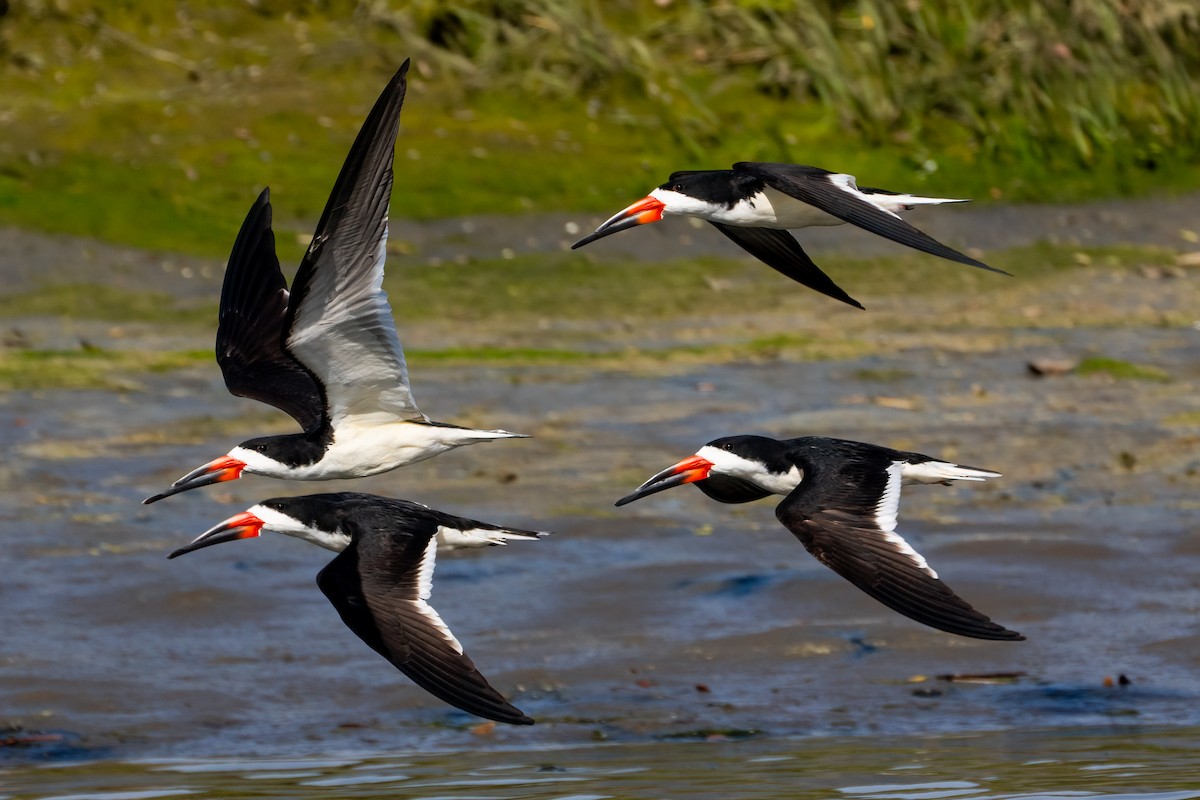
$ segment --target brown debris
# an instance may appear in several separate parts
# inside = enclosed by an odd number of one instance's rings
[[[936,677],[941,681],[960,683],[989,684],[1002,684],[1015,682],[1027,674],[1022,671],[1012,671],[1008,672],[976,673],[943,674]]]
[[[1040,358],[1027,362],[1027,370],[1031,375],[1039,377],[1059,375],[1070,373],[1078,367],[1080,360],[1071,358]]]

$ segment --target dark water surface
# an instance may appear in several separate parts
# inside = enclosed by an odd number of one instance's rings
[[[328,798],[403,797],[424,800],[505,800],[525,797],[552,800],[605,800],[609,798],[842,798],[846,800],[983,800],[1090,797],[1112,800],[1182,800],[1200,797],[1200,729],[1115,729],[1102,733],[1074,729],[912,738],[761,739],[744,741],[642,743],[638,745],[599,744],[528,751],[498,750],[488,752],[361,754],[351,752],[291,759],[158,759],[30,766],[0,773],[12,798],[47,800],[146,800],[164,797],[263,798],[285,797]]]
[[[662,797],[847,797],[898,798],[1071,796],[1200,798],[1200,541],[1197,536],[1195,431],[1161,422],[1194,413],[1198,402],[1186,385],[1132,386],[1073,377],[1042,383],[1023,376],[1020,343],[1010,353],[959,358],[933,352],[857,363],[731,365],[653,376],[555,370],[421,370],[420,399],[438,418],[530,431],[538,438],[475,446],[384,476],[350,483],[290,484],[252,477],[141,507],[139,500],[241,438],[282,423],[227,395],[211,369],[147,378],[137,392],[13,393],[0,400],[0,438],[10,456],[0,470],[4,635],[0,647],[0,719],[16,727],[0,750],[0,798],[307,797],[549,798]],[[1030,639],[1022,643],[983,643],[925,629],[883,608],[816,563],[774,519],[771,502],[720,507],[686,486],[615,510],[611,501],[713,436],[735,432],[838,434],[921,450],[1007,473],[988,484],[906,489],[900,527],[963,597]],[[352,488],[414,499],[467,516],[556,531],[550,539],[440,558],[432,601],[492,683],[540,723],[530,729],[484,725],[417,690],[345,629],[313,583],[328,553],[280,535],[232,543],[167,562],[166,553],[226,516],[270,495]],[[1140,334],[1162,363],[1185,373],[1200,361],[1195,331],[1165,330]],[[902,365],[907,374],[881,387],[855,378],[865,368],[885,372]],[[946,681],[939,675],[1020,672],[1000,682]],[[1111,351],[1130,346],[1128,333],[1086,333]]]
[[[287,483],[252,477],[142,506],[139,501],[248,436],[288,430],[288,419],[226,393],[215,365],[134,379],[126,392],[11,392],[0,396],[0,784],[0,800],[171,797],[651,798],[800,797],[888,799],[1098,797],[1170,800],[1200,795],[1200,327],[1054,324],[1053,308],[1086,307],[1090,291],[1137,309],[1176,307],[1189,280],[1136,278],[1065,285],[1064,296],[1038,298],[1051,319],[1038,329],[975,329],[924,339],[904,330],[862,333],[894,344],[895,354],[809,364],[782,360],[704,367],[665,364],[649,374],[556,368],[465,369],[412,364],[416,396],[434,419],[533,433],[536,438],[477,445],[386,475],[349,483]],[[906,488],[898,526],[955,591],[1029,641],[992,644],[926,629],[882,607],[816,562],[775,520],[772,501],[721,507],[687,486],[615,510],[612,501],[710,439],[734,433],[840,436],[913,450],[1005,473],[988,483]],[[529,728],[483,725],[413,687],[344,627],[313,581],[329,553],[280,535],[227,544],[168,562],[166,554],[225,517],[269,496],[352,489],[402,497],[465,516],[556,532],[550,539],[440,558],[431,601],[493,684],[539,724]],[[1037,381],[1025,373],[1030,358],[1096,353],[1162,369],[1169,381],[1142,381],[1071,375]],[[152,329],[121,346],[209,348],[210,333],[189,342],[155,342]],[[1006,672],[1006,680],[943,679]],[[54,325],[52,334],[70,340],[81,331]]]

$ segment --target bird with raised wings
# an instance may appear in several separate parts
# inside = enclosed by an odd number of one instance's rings
[[[264,190],[248,213],[232,249],[222,287],[215,353],[229,392],[274,406],[294,417],[303,432],[250,439],[176,480],[170,488],[143,501],[148,504],[179,492],[238,478],[244,473],[303,480],[343,479],[377,474],[417,462],[461,446],[489,440],[525,436],[503,430],[479,430],[430,420],[417,406],[410,386],[405,358],[383,282],[394,151],[409,64],[406,60],[378,98],[349,152],[289,292],[276,255],[269,192]]]

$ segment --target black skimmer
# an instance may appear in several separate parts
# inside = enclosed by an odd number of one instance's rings
[[[304,432],[251,439],[181,477],[167,490],[144,500],[148,504],[179,492],[240,477],[243,472],[281,478],[312,480],[351,478],[381,473],[480,441],[525,436],[502,430],[479,430],[431,421],[416,405],[409,384],[405,359],[387,296],[382,287],[394,148],[406,87],[407,59],[375,103],[348,155],[289,292],[275,251],[269,190],[263,190],[244,221],[231,252],[223,284],[215,354],[230,393],[271,404],[295,418]]]
[[[732,436],[711,441],[692,456],[656,474],[629,495],[617,501],[617,507],[674,486],[693,483],[712,499],[725,503],[747,503],[773,494],[786,495],[776,508],[776,516],[818,560],[885,605],[923,624],[961,636],[997,640],[1021,640],[1025,637],[994,622],[956,595],[937,575],[924,558],[895,531],[902,483],[949,483],[954,480],[981,481],[1000,473],[950,463],[919,454],[851,441],[820,437],[779,440],[758,436]]]
[[[915,249],[978,268],[1006,274],[941,243],[902,220],[898,214],[919,205],[968,202],[964,200],[923,197],[857,186],[854,176],[831,172],[817,167],[778,163],[738,162],[729,170],[675,172],[649,195],[612,216],[589,235],[572,244],[572,249],[637,225],[656,222],[668,215],[690,216],[707,221],[741,248],[786,276],[814,290],[862,309],[862,305],[835,284],[808,256],[788,230],[814,226],[829,226],[849,223]]]
[[[209,529],[186,546],[171,552],[169,559],[222,542],[259,536],[263,529],[296,537],[339,553],[317,576],[317,584],[353,632],[419,686],[445,702],[479,717],[512,724],[531,724],[535,721],[504,700],[480,673],[438,613],[426,602],[431,592],[436,550],[502,545],[511,539],[538,539],[546,533],[502,527],[443,513],[412,502],[359,493],[336,493],[265,500]]]

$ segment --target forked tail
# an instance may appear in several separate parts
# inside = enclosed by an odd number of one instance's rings
[[[955,480],[974,481],[983,481],[989,478],[999,477],[1001,473],[988,470],[954,464],[949,462],[929,461],[915,464],[905,464],[902,469],[902,478],[908,482],[923,483],[948,483]]]

